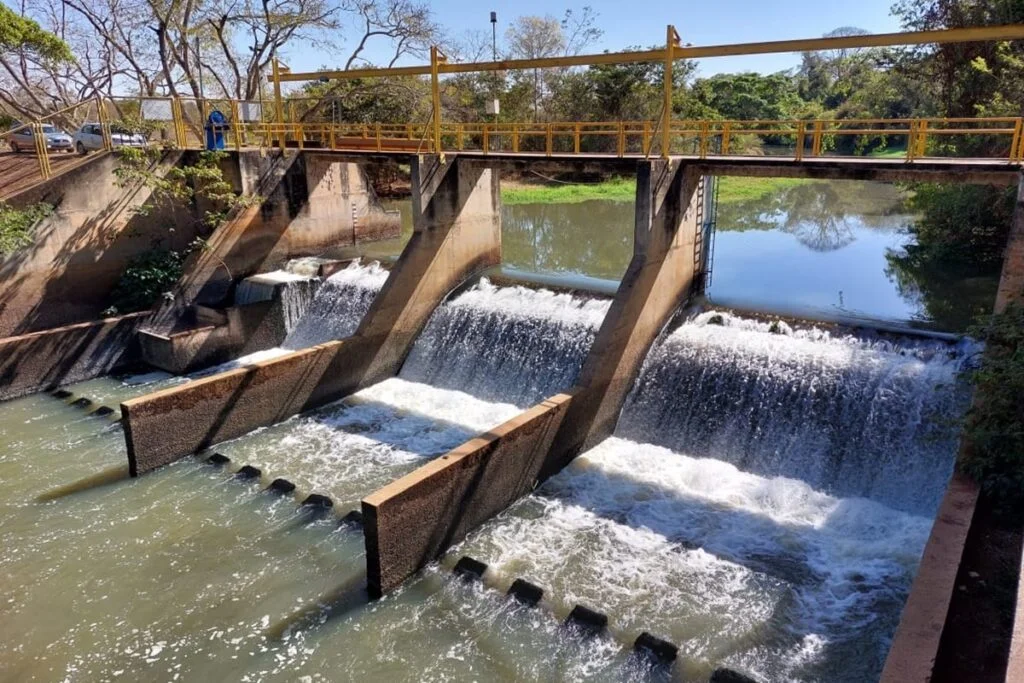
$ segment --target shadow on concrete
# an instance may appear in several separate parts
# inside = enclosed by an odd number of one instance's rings
[[[1019,585],[1024,549],[1024,531],[1021,524],[1001,515],[984,492],[979,499],[968,534],[955,584],[959,588],[954,592],[940,641],[932,679],[936,683],[957,683],[968,680],[978,683],[1003,683],[1008,680],[1007,671],[1013,637],[1015,614],[1021,614]]]

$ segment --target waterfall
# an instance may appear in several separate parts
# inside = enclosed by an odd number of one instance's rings
[[[933,514],[943,493],[953,465],[958,432],[956,417],[962,413],[968,396],[956,379],[966,353],[944,342],[831,335],[819,329],[794,332],[783,323],[769,325],[716,313],[705,313],[674,331],[652,351],[621,416],[617,434],[623,438],[654,443],[687,455],[723,460],[753,474],[797,478],[830,495],[867,497],[896,509],[921,514]]]
[[[291,332],[305,313],[320,285],[317,279],[283,270],[278,270],[249,277],[240,282],[235,292],[235,305],[247,305],[267,301],[279,301],[282,321],[286,333]]]
[[[497,287],[484,278],[480,283],[439,307],[416,342],[400,374],[403,379],[466,392],[483,399],[527,406],[572,386],[610,304],[606,299],[587,298],[524,287]]]
[[[388,272],[375,262],[365,266],[354,262],[324,281],[295,324],[289,328],[289,334],[282,344],[283,348],[294,350],[306,348],[325,342],[350,336],[354,333],[387,277]]]

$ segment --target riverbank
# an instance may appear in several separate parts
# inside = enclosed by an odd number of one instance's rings
[[[635,199],[635,180],[631,178],[612,178],[598,183],[551,183],[537,184],[518,181],[502,181],[502,202],[507,205],[523,204],[574,203],[592,200],[603,200],[629,202]],[[814,182],[808,179],[788,178],[764,178],[722,177],[719,183],[719,202],[725,204],[759,200],[770,194],[796,186]]]

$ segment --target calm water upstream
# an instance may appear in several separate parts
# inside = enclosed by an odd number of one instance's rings
[[[782,189],[762,199],[720,204],[709,298],[724,305],[806,315],[884,320],[954,331],[965,329],[977,314],[990,310],[997,278],[962,280],[945,273],[919,273],[903,264],[904,247],[913,241],[907,229],[917,219],[904,207],[904,196],[895,185],[861,181],[824,181]],[[600,200],[569,204],[520,204],[502,208],[504,265],[512,269],[555,276],[570,284],[590,277],[615,283],[622,275],[632,253],[633,203]],[[412,229],[409,202],[396,202],[391,205],[402,210],[406,233]],[[397,254],[400,244],[370,247],[367,253],[379,255],[388,252]]]

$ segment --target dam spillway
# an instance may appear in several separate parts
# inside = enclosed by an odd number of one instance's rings
[[[258,493],[269,482],[237,481],[193,460],[182,461],[121,488],[95,488],[48,503],[40,517],[30,494],[121,461],[118,426],[92,423],[49,396],[32,396],[2,406],[20,427],[4,436],[22,448],[4,455],[3,467],[32,473],[4,492],[10,527],[41,541],[0,561],[9,574],[22,577],[71,548],[83,558],[78,566],[43,573],[20,594],[7,594],[13,626],[57,645],[15,672],[30,681],[57,665],[97,679],[125,669],[152,676],[225,677],[288,681],[305,675],[335,680],[340,667],[352,681],[378,670],[381,655],[427,678],[472,675],[495,680],[657,680],[663,675],[636,661],[622,643],[649,629],[681,646],[675,680],[706,681],[712,669],[725,664],[766,680],[860,680],[879,671],[954,457],[948,434],[916,428],[929,414],[963,409],[955,375],[969,352],[942,342],[855,338],[810,328],[792,331],[711,311],[681,325],[654,346],[623,412],[616,436],[581,456],[569,468],[481,529],[393,596],[370,608],[362,591],[362,540],[357,530],[301,514],[291,500]],[[605,300],[480,283],[456,293],[433,314],[397,377],[374,385],[345,400],[218,446],[231,460],[295,482],[303,493],[328,494],[343,513],[369,491],[515,414],[538,398],[572,386],[609,304]],[[582,642],[543,610],[522,610],[487,588],[455,580],[442,568],[463,552],[486,560],[503,582],[522,575],[545,586],[556,614],[582,602],[610,615],[612,636]],[[866,415],[889,427],[884,440],[861,439],[855,452],[800,438],[807,424],[828,424],[834,415],[847,416],[833,428],[858,434]],[[30,625],[57,581],[81,587],[82,598],[48,630],[35,633]],[[298,323],[317,329],[361,304],[344,288],[332,306],[309,306]],[[104,379],[82,385],[105,400],[151,389]],[[721,412],[721,419],[701,431],[690,424],[693,403]],[[30,465],[32,449],[49,450],[62,464],[54,470]],[[104,617],[101,638],[88,626],[114,603],[125,617]],[[136,598],[159,590],[167,597],[148,606]],[[930,458],[924,473],[905,466],[912,458]],[[824,470],[805,466],[817,455],[833,464]],[[865,474],[882,466],[887,487]],[[774,416],[752,430],[751,416]],[[366,265],[346,276],[363,282]],[[157,385],[178,379],[154,375]],[[144,553],[129,551],[143,538]],[[52,525],[56,513],[70,522]]]
[[[944,342],[837,335],[815,328],[798,330],[709,311],[680,326],[653,349],[622,414],[615,436],[578,457],[562,472],[452,550],[486,561],[503,584],[522,576],[549,588],[564,611],[581,602],[610,614],[629,641],[648,628],[679,644],[681,661],[717,661],[770,681],[862,681],[879,675],[956,455],[956,425],[942,417],[962,413],[968,393],[956,377],[971,353]]]

